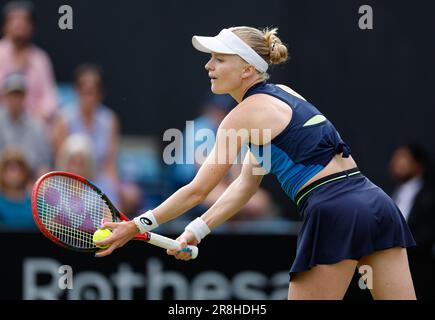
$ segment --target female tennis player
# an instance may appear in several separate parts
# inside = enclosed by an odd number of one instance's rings
[[[178,259],[187,260],[191,257],[184,249],[187,244],[197,244],[213,229],[237,213],[256,191],[262,179],[258,169],[268,167],[277,178],[290,199],[296,203],[303,218],[303,224],[298,237],[296,257],[290,271],[289,299],[343,299],[357,266],[366,265],[372,268],[373,279],[372,296],[377,299],[416,299],[405,247],[416,245],[400,211],[385,193],[360,172],[348,146],[342,139],[333,125],[311,104],[300,95],[287,86],[268,83],[268,66],[286,61],[287,49],[277,36],[276,29],[262,31],[251,27],[235,27],[223,30],[215,37],[193,36],[192,43],[197,50],[212,54],[205,67],[211,80],[211,91],[217,94],[228,93],[239,103],[221,123],[217,134],[215,146],[191,183],[181,188],[155,209],[148,211],[130,222],[108,223],[103,226],[113,230],[113,235],[98,244],[103,245],[111,244],[110,248],[99,252],[97,256],[104,256],[123,245],[139,232],[146,232],[180,215],[200,203],[226,174],[243,144],[250,146],[241,174],[211,208],[190,223],[179,239],[180,249],[167,251]],[[258,157],[266,148],[270,148],[270,163]],[[243,132],[249,134],[240,134],[237,139],[228,138],[228,132]],[[250,134],[256,130],[259,134]]]

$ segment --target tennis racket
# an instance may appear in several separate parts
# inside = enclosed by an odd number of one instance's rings
[[[36,225],[45,236],[56,244],[64,248],[84,252],[94,252],[100,249],[93,242],[93,234],[104,222],[114,222],[129,221],[129,219],[118,210],[101,190],[88,180],[80,176],[66,172],[54,171],[41,176],[34,185],[32,192],[32,212]],[[140,240],[165,249],[177,249],[180,243],[175,240],[150,232],[134,236],[134,240]],[[189,245],[193,260],[198,254],[198,247]]]

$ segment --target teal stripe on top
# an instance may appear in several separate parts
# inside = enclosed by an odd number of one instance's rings
[[[302,164],[296,164],[285,152],[275,145],[271,145],[271,159],[264,159],[259,156],[259,148],[254,146],[250,150],[262,166],[265,167],[264,161],[270,161],[270,172],[276,176],[283,189],[294,202],[296,194],[305,183],[324,168],[322,165],[310,165],[306,166]]]

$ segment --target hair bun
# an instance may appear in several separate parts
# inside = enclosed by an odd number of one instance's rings
[[[279,64],[285,62],[288,58],[288,52],[287,48],[276,35],[278,28],[274,28],[272,29],[267,29],[263,30],[265,40],[269,48],[269,59],[268,64]]]

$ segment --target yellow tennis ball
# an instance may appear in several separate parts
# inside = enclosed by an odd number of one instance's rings
[[[99,241],[101,241],[112,235],[112,232],[108,229],[97,229],[93,235],[93,240],[94,242]],[[98,248],[103,249],[107,249],[110,245],[103,246],[99,246],[97,245]]]

